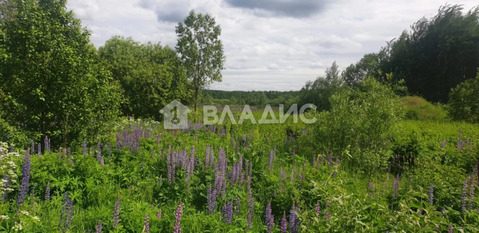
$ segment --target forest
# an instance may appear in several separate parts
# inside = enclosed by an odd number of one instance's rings
[[[141,43],[130,37],[114,36],[97,48],[90,41],[91,34],[73,12],[67,9],[67,0],[0,0],[0,213],[0,232],[343,232],[479,232],[479,197],[474,193],[479,184],[479,6],[468,11],[459,5],[444,5],[432,18],[421,18],[375,53],[367,54],[343,70],[335,62],[314,80],[306,82],[301,90],[283,91],[228,91],[207,89],[210,84],[221,81],[226,59],[219,25],[211,15],[190,11],[187,17],[176,26],[177,44],[174,48],[158,42]],[[202,124],[203,106],[211,105],[227,111],[226,106],[234,106],[234,114],[239,115],[246,104],[254,108],[252,118],[260,119],[266,106],[277,108],[313,104],[317,107],[301,114],[309,119],[317,119],[315,123],[296,122],[291,118],[280,124],[258,124],[247,120],[240,124],[227,120],[219,124]],[[193,111],[186,128],[168,130],[160,110],[176,99]]]

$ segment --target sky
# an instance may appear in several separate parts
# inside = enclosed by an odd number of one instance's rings
[[[187,16],[189,11],[194,9],[198,12],[211,14],[222,29],[221,39],[223,43],[226,60],[222,82],[210,85],[207,89],[224,90],[299,90],[308,81],[324,75],[326,68],[336,61],[341,70],[353,63],[359,61],[364,54],[377,52],[391,40],[397,37],[422,17],[431,18],[436,14],[440,6],[447,4],[461,4],[466,12],[479,4],[474,0],[449,1],[435,0],[270,0],[68,0],[68,8],[73,11],[91,33],[91,40],[98,48],[113,36],[130,37],[137,41],[144,43],[150,41],[175,48],[176,38],[175,27]]]

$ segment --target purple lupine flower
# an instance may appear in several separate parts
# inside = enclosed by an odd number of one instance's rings
[[[210,158],[210,150],[209,145],[206,145],[205,161],[205,169],[208,169],[210,160],[209,156]]]
[[[51,152],[51,147],[50,149],[51,143],[50,145],[50,140],[47,135],[46,137],[45,135],[44,143],[45,149],[44,147],[46,153],[47,152]]]
[[[472,211],[474,207],[474,195],[475,197],[474,193],[475,189],[473,179],[471,178],[470,186],[469,201],[469,210],[471,210]]]
[[[235,204],[234,206],[235,214],[239,214],[240,212],[240,206],[241,200],[238,196],[238,198],[236,198]]]
[[[181,223],[180,225],[182,214],[182,206],[181,201],[180,201],[177,208],[175,218],[175,220],[174,233],[180,233],[182,232],[181,227]]]
[[[287,233],[287,221],[285,212],[283,212],[283,216],[281,222],[281,233]]]
[[[46,187],[45,194],[45,200],[48,201],[50,200],[50,182],[48,182]]]
[[[270,152],[269,161],[269,169],[271,172],[272,169],[274,157],[273,151]]]
[[[17,200],[17,206],[23,203],[28,192],[30,176],[31,165],[30,162],[30,154],[28,153],[27,152],[24,156],[24,161],[22,171],[22,179],[19,190]]]
[[[441,146],[444,150],[446,147],[446,145],[447,141],[445,140],[443,140]]]
[[[332,154],[330,153],[327,158],[328,164],[329,162],[329,166],[330,168],[333,164],[332,159]]]
[[[317,201],[316,210],[315,211],[318,217],[320,217],[321,209],[319,200]]]
[[[324,215],[327,222],[328,220],[329,222],[330,216],[331,218],[330,212],[328,208],[330,206],[330,202],[328,199],[325,204],[326,211]]]
[[[249,188],[247,188],[248,192],[248,203],[249,209],[247,218],[248,224],[248,229],[251,229],[252,224],[252,220],[254,213],[254,199],[252,195],[251,186],[250,188],[251,181],[251,177],[248,178],[249,184]]]
[[[330,216],[331,218],[330,212],[331,211],[327,210],[324,215],[324,216],[327,222],[328,220],[329,222]]]
[[[265,215],[265,223],[267,227],[267,232],[270,233],[273,231],[274,221],[274,216],[272,215],[271,202],[268,202],[268,204],[266,208]]]
[[[428,194],[429,199],[429,203],[432,205],[434,205],[434,199],[433,201],[434,193],[434,185],[432,184],[431,183]]]
[[[213,188],[210,187],[207,192],[207,197],[208,213],[214,213],[216,205],[216,203],[217,191]]]
[[[71,200],[69,196],[69,192],[65,192],[64,195],[63,205],[61,213],[60,221],[59,226],[59,230],[65,233],[70,226],[72,221],[74,209],[73,205],[73,201]]]
[[[149,217],[148,213],[147,213],[144,220],[144,231],[142,232],[149,233],[150,226],[149,225]]]
[[[226,193],[227,181],[228,180],[224,179],[221,191],[222,197],[223,198],[225,198]]]
[[[161,208],[156,216],[158,220],[161,220],[162,218],[162,213]]]
[[[82,149],[83,154],[84,156],[87,155],[87,139],[85,138],[83,142]],[[120,149],[118,145],[117,148],[118,149]]]
[[[228,200],[224,205],[222,211],[223,221],[228,224],[231,224],[233,219],[233,202],[230,200]]]
[[[248,211],[247,217],[247,221],[248,225],[247,229],[251,229],[252,227],[252,219],[253,215],[251,211]]]
[[[115,230],[118,226],[120,217],[120,195],[117,195],[117,196],[114,207],[113,220],[113,227]]]
[[[448,233],[453,233],[453,228],[450,224],[448,227]]]
[[[469,181],[469,177],[467,177],[464,183],[463,188],[461,200],[461,206],[462,212],[465,212],[466,211],[467,195],[468,185]]]
[[[34,154],[35,152],[35,144],[33,140],[31,142],[30,154]]]
[[[293,233],[297,233],[298,231],[298,225],[296,213],[296,208],[294,202],[293,205],[290,211],[289,220],[290,232]]]
[[[96,233],[101,233],[102,231],[102,224],[101,220],[99,220],[96,227]]]
[[[37,152],[38,156],[41,156],[42,155],[41,144],[42,143],[38,143]]]

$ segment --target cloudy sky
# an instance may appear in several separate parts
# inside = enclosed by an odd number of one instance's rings
[[[226,57],[225,69],[223,73],[223,82],[211,85],[209,89],[234,90],[299,90],[307,80],[311,80],[323,75],[326,68],[335,60],[342,69],[357,61],[366,53],[376,52],[390,40],[400,35],[400,33],[422,17],[430,18],[436,14],[439,7],[447,3],[442,0],[326,0],[69,0],[68,6],[92,33],[91,40],[98,48],[114,35],[129,37],[141,42],[160,42],[171,47],[176,45],[175,27],[188,13],[191,9],[213,15],[222,29],[222,39]],[[448,0],[447,4],[462,4],[465,10],[469,10],[478,4],[475,0]]]

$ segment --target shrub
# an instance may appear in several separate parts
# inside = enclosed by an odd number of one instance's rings
[[[479,103],[478,99],[479,93],[479,73],[478,71],[477,78],[468,80],[460,84],[456,88],[452,89],[449,95],[449,103],[448,101],[449,109],[449,113],[451,117],[455,120],[461,120],[474,123],[479,123]]]
[[[322,149],[331,152],[345,161],[351,166],[371,171],[381,167],[386,167],[390,152],[389,129],[402,118],[402,110],[397,97],[389,87],[381,84],[377,81],[372,79],[367,79],[352,89],[346,89],[334,95],[330,99],[332,108],[331,111],[321,114],[317,123],[317,139]]]

